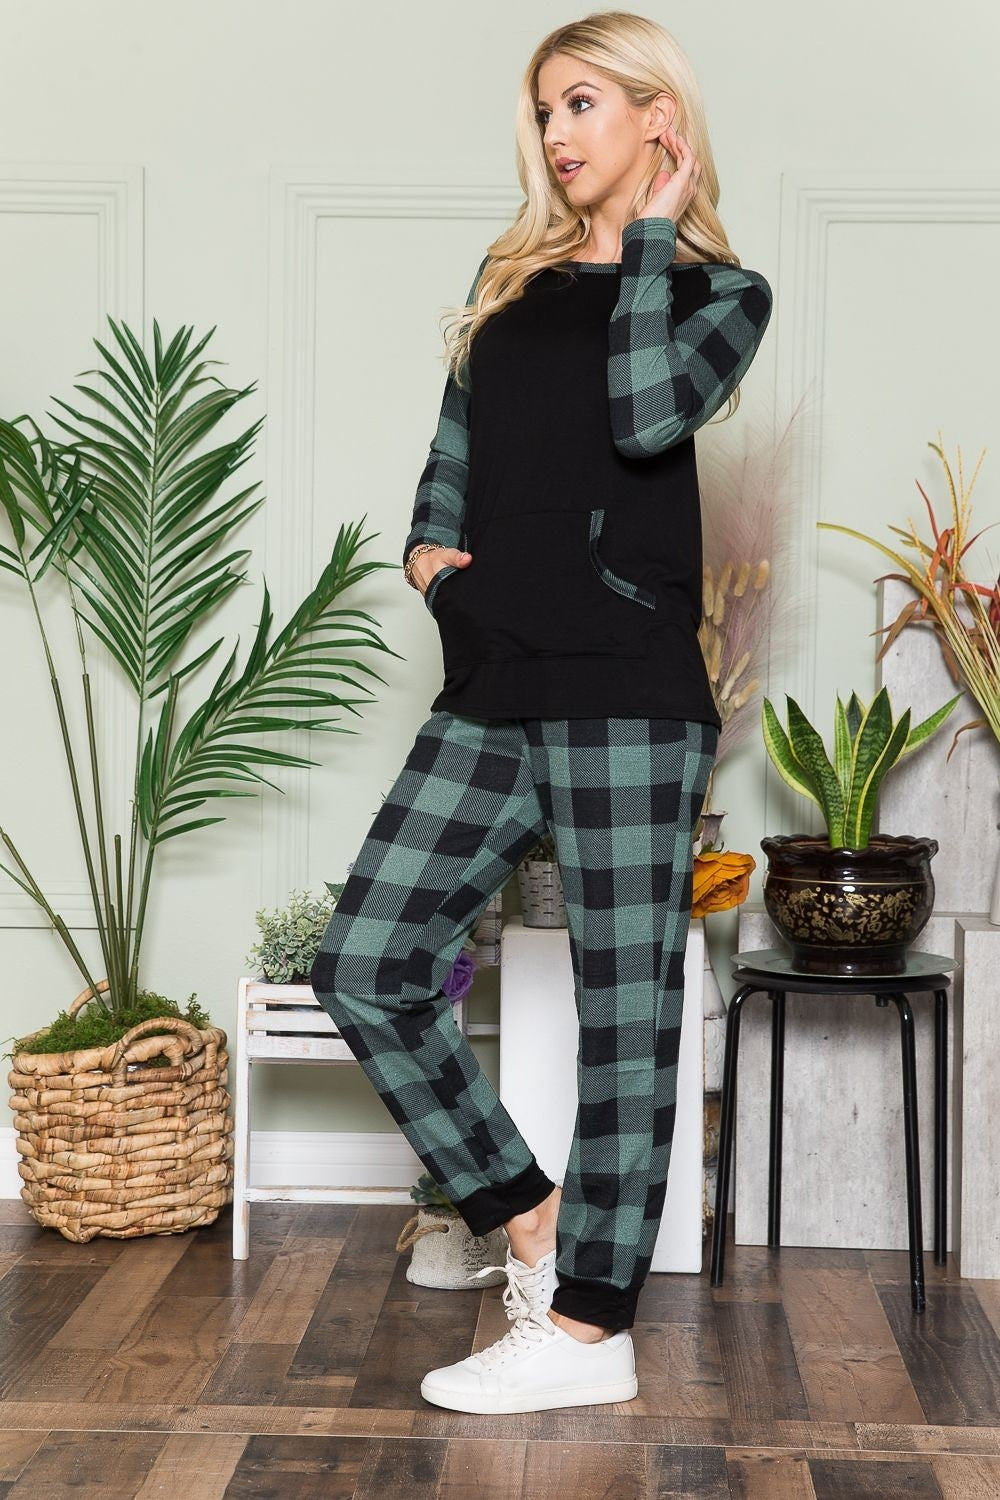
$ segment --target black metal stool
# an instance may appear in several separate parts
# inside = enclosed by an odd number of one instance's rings
[[[788,991],[821,995],[873,995],[877,1006],[885,1007],[892,998],[898,1007],[901,1030],[904,1130],[912,1306],[919,1313],[925,1306],[914,1023],[907,992],[935,992],[935,1082],[934,1263],[946,1263],[947,1029],[947,989],[951,978],[941,971],[956,967],[953,958],[910,950],[904,972],[898,975],[849,977],[800,973],[792,968],[790,954],[777,948],[734,954],[734,977],[740,985],[727,1010],[718,1171],[711,1265],[711,1286],[722,1284],[725,1235],[735,1117],[735,1105],[740,1018],[745,1000],[755,992],[769,993],[772,1003],[770,1128],[768,1192],[768,1247],[780,1247],[780,1216],[785,998]]]

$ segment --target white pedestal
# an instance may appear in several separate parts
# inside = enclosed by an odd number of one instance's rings
[[[499,1095],[544,1170],[559,1186],[563,1182],[578,1105],[577,1070],[579,1034],[567,929],[526,929],[518,917],[504,925],[502,942]],[[701,921],[691,921],[685,955],[685,986],[680,1047],[675,1128],[664,1209],[651,1267],[651,1271],[702,1271],[703,1100],[703,1007],[704,926]]]

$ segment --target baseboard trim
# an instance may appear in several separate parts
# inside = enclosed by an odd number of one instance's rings
[[[251,1162],[250,1181],[253,1186],[303,1186],[336,1189],[349,1185],[353,1187],[407,1191],[426,1169],[399,1132],[302,1132],[254,1130],[251,1136]],[[12,1127],[0,1131],[0,1199],[19,1199],[22,1180],[18,1172],[17,1131]],[[365,1201],[379,1201],[375,1191]]]

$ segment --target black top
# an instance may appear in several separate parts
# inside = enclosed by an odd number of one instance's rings
[[[674,274],[661,262],[656,270],[672,331],[685,325],[696,346],[687,357],[712,370],[712,341],[721,342],[713,301],[712,271],[742,278],[743,315],[748,291],[758,298],[756,321],[741,320],[753,337],[711,373],[711,400],[673,414],[674,428],[666,432],[661,398],[667,376],[675,398],[686,377],[675,365],[650,384],[649,362],[662,352],[664,311],[636,297],[648,225],[674,227],[663,219],[626,225],[623,265],[565,265],[538,272],[520,298],[486,321],[471,343],[467,411],[469,437],[459,544],[473,556],[466,569],[444,569],[433,579],[426,598],[440,628],[445,684],[431,707],[477,718],[614,716],[688,718],[721,726],[698,637],[702,608],[701,515],[693,431],[719,407],[752,357],[770,311],[770,298],[755,290],[762,279],[733,267],[686,265]],[[663,430],[654,444],[637,432],[636,413],[660,401],[652,415]],[[663,255],[663,234],[651,248]]]

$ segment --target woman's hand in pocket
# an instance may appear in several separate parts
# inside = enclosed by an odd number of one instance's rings
[[[464,568],[471,564],[472,554],[453,548],[440,547],[422,554],[415,560],[411,573],[422,595],[426,593],[428,587],[434,576],[445,567]]]

